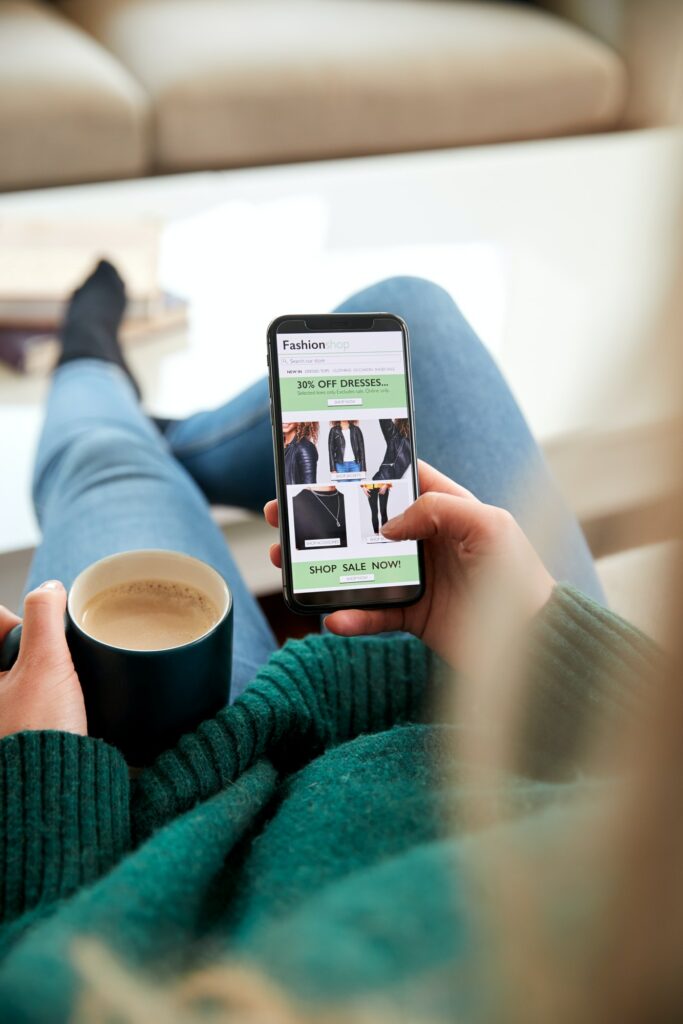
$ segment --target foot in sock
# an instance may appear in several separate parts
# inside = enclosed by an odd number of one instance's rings
[[[62,349],[57,366],[82,358],[100,359],[118,365],[129,377],[140,399],[140,389],[124,358],[118,339],[118,332],[126,305],[125,285],[113,265],[103,259],[83,284],[76,290],[71,298],[60,333]]]
[[[176,418],[168,418],[164,417],[150,416],[150,418],[162,435],[165,435],[170,427],[181,421]]]

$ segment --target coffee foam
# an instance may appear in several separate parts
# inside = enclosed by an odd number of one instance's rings
[[[212,628],[221,616],[212,600],[198,588],[180,582],[154,579],[141,579],[114,585],[95,594],[85,605],[80,621],[82,628],[96,639],[113,646],[135,650],[158,650],[178,647],[197,639]]]

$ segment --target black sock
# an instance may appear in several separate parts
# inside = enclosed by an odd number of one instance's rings
[[[93,358],[116,364],[123,369],[130,379],[140,399],[140,389],[123,356],[118,339],[118,332],[126,304],[125,286],[115,268],[103,259],[83,284],[76,290],[71,298],[60,333],[62,349],[57,366],[82,358]]]
[[[165,435],[170,426],[181,421],[176,418],[168,418],[164,417],[150,416],[150,418],[162,435]]]

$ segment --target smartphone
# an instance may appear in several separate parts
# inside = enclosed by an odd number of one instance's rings
[[[425,590],[422,544],[412,541],[392,542],[382,536],[381,525],[410,506],[418,494],[408,328],[400,317],[387,313],[279,316],[268,328],[268,365],[282,559],[284,600],[297,613],[319,613],[345,608],[370,608],[407,605],[419,600]]]

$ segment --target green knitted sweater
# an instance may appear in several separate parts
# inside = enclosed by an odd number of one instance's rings
[[[418,641],[410,638],[347,639],[317,636],[288,644],[273,656],[240,699],[179,743],[131,784],[121,754],[101,741],[57,732],[24,732],[0,741],[0,1019],[6,1024],[68,1020],[82,981],[74,965],[73,939],[96,937],[127,963],[156,972],[179,972],[228,956],[257,966],[299,1000],[339,1003],[381,995],[398,1001],[406,1014],[405,991],[422,992],[419,981],[433,976],[464,959],[472,941],[467,874],[457,868],[466,841],[449,813],[457,784],[458,725],[445,720],[449,704],[438,695],[455,684]],[[525,776],[513,783],[517,813],[522,817],[565,792],[571,775],[572,751],[583,719],[622,714],[632,708],[636,686],[606,687],[602,669],[615,664],[635,680],[655,653],[652,644],[632,627],[569,588],[559,587],[534,625],[539,646]]]

